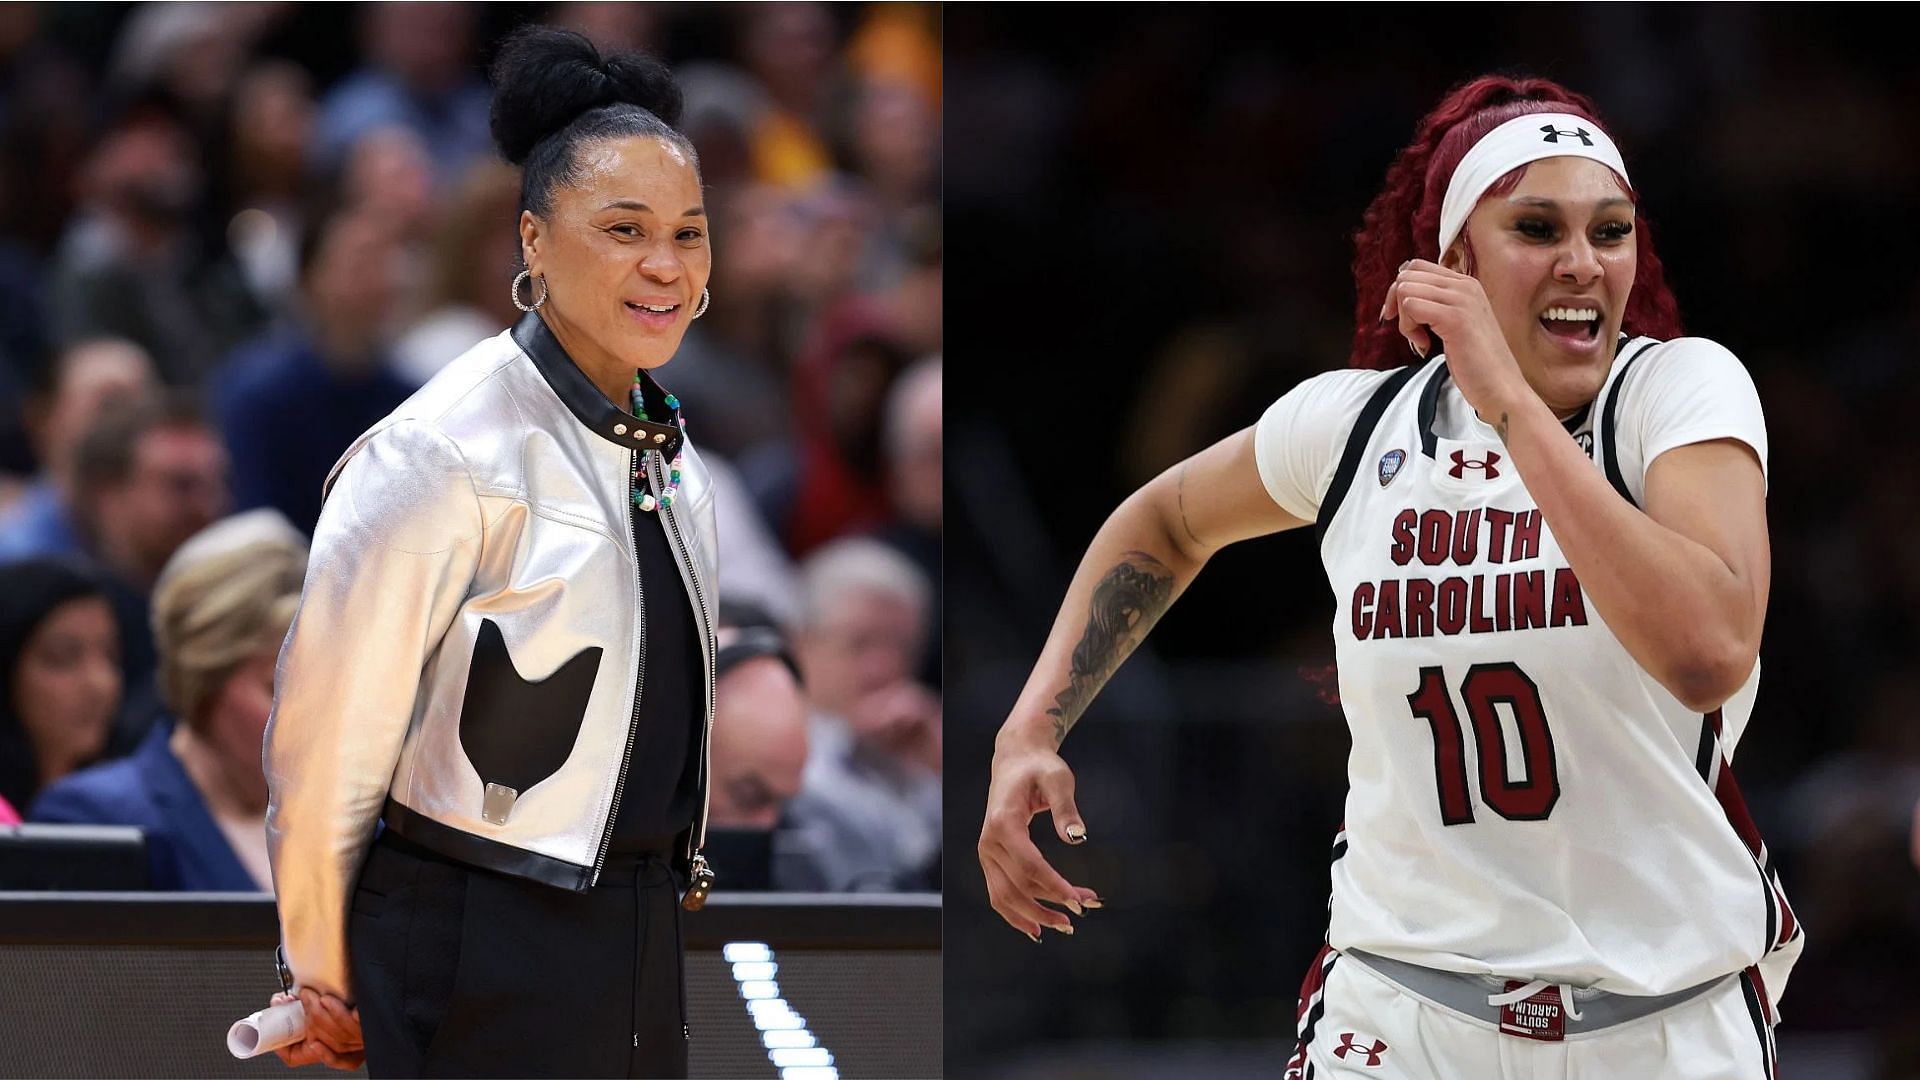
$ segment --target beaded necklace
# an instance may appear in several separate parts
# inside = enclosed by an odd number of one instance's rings
[[[652,511],[659,507],[669,508],[680,487],[685,443],[685,419],[677,415],[681,404],[671,392],[665,392],[665,404],[673,412],[682,436],[677,445],[674,457],[668,465],[668,483],[658,499],[649,491],[643,490],[645,477],[644,456],[651,448],[637,449],[635,457],[634,486],[632,497],[635,504],[641,511]],[[631,395],[634,414],[640,420],[652,422],[646,410],[641,375],[637,370]]]

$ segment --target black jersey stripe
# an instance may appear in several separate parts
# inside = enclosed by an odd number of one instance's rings
[[[1316,544],[1323,543],[1327,530],[1350,488],[1362,458],[1381,417],[1402,388],[1418,369],[1418,365],[1410,365],[1386,379],[1376,390],[1359,415],[1349,436],[1339,463],[1319,510],[1316,522]]]
[[[1756,1030],[1766,1080],[1775,1080],[1775,1064],[1768,1036],[1767,1026],[1763,1014],[1757,992],[1750,977],[1743,971],[1737,977],[1740,983],[1749,1013]]]
[[[1783,897],[1774,887],[1773,879],[1762,869],[1760,873],[1762,885],[1766,895],[1766,936],[1761,955],[1766,955],[1778,947],[1780,908]],[[1757,857],[1755,862],[1757,870],[1759,866]]]
[[[1602,413],[1600,439],[1603,449],[1604,466],[1606,477],[1618,493],[1632,505],[1639,507],[1631,495],[1618,465],[1616,446],[1616,427],[1617,409],[1633,364],[1646,350],[1659,342],[1650,340],[1632,353],[1622,364],[1618,375],[1607,390],[1607,401]]]
[[[1436,453],[1437,436],[1434,430],[1439,397],[1442,389],[1450,377],[1450,370],[1444,362],[1439,365],[1423,387],[1419,401],[1417,414],[1421,441],[1421,452],[1425,456],[1432,459]]]
[[[1304,1048],[1311,1045],[1319,1022],[1325,1014],[1327,985],[1332,970],[1340,954],[1334,951],[1329,950],[1321,972],[1319,991],[1321,997],[1311,1008],[1299,1036],[1300,1046]],[[1307,1060],[1311,1069],[1311,1057]]]
[[[1762,840],[1756,838],[1751,844],[1742,833],[1740,838],[1756,868],[1765,898],[1766,936],[1762,951],[1763,955],[1783,946],[1779,939],[1782,917],[1792,917],[1786,907],[1784,893],[1771,869],[1771,853]],[[1712,779],[1711,769],[1717,758],[1723,773],[1709,786],[1709,792],[1720,805],[1731,827],[1739,834],[1740,829],[1726,795],[1718,786],[1722,784],[1734,785],[1730,765],[1718,752],[1718,736],[1722,722],[1721,709],[1702,715],[1701,741],[1696,754],[1696,767],[1704,782]],[[1738,800],[1739,795],[1735,784],[1731,798]]]

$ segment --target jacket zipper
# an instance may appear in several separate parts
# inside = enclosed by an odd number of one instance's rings
[[[707,864],[703,851],[710,804],[710,745],[714,716],[714,658],[712,625],[699,576],[678,525],[676,512],[668,505],[663,505],[659,511],[664,514],[693,588],[695,602],[701,622],[705,676],[705,717],[700,749],[700,778],[701,808],[688,842],[690,885],[681,905],[692,912],[703,907],[715,877]],[[657,490],[665,490],[666,479],[660,462],[656,459],[649,473]]]
[[[633,499],[636,484],[630,480],[625,494],[636,587],[636,632],[638,639],[635,691],[627,738],[616,779],[616,787],[593,868],[590,885],[597,885],[606,861],[613,829],[621,802],[629,763],[637,732],[646,657],[645,604],[638,552],[637,522]],[[641,451],[634,450],[630,452],[630,477],[637,475]]]

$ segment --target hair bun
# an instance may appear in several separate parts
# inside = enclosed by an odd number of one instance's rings
[[[682,94],[667,67],[657,59],[634,51],[603,58],[591,41],[576,32],[538,25],[521,28],[506,39],[491,68],[494,91],[490,129],[501,154],[511,163],[521,166],[542,139],[560,130],[589,110],[623,102],[645,108],[669,126],[677,125],[682,109]]]

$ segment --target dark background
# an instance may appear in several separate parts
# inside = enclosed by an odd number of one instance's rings
[[[1095,704],[1066,746],[1091,842],[1068,852],[1041,829],[1042,847],[1071,879],[1110,898],[1074,935],[1030,943],[991,913],[974,858],[993,735],[1024,682],[1081,551],[1110,509],[1159,470],[1256,420],[1266,405],[1305,376],[1344,364],[1352,324],[1351,233],[1417,121],[1451,85],[1490,70],[1544,74],[1594,98],[1624,152],[1689,332],[1723,342],[1749,365],[1768,413],[1774,573],[1759,703],[1735,765],[1809,938],[1783,1006],[1782,1074],[1839,1078],[1920,1076],[1920,888],[1908,850],[1920,778],[1920,728],[1914,717],[1920,514],[1908,435],[1920,394],[1917,372],[1920,74],[1902,40],[1864,8],[1736,5],[947,8],[946,217],[959,268],[947,290],[961,375],[949,400],[949,541],[946,560],[950,890],[946,927],[948,1075],[1277,1074],[1291,1046],[1296,988],[1325,928],[1328,847],[1341,812],[1348,738],[1340,711],[1319,701],[1313,676],[1331,663],[1331,598],[1308,530],[1222,552]]]

